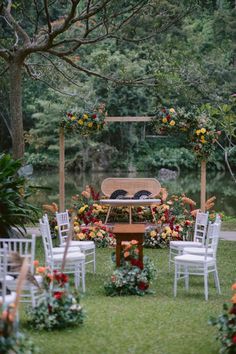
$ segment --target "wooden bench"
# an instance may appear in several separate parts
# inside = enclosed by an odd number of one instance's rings
[[[105,222],[106,224],[108,220],[110,213],[112,207],[125,206],[129,207],[129,223],[132,224],[132,207],[139,206],[144,206],[146,205],[151,207],[152,205],[160,203],[160,199],[155,198],[160,192],[161,186],[158,180],[154,178],[107,178],[101,183],[101,188],[102,192],[107,199],[101,199],[100,202],[101,204],[109,206]],[[123,190],[127,192],[124,199],[110,199],[111,194],[118,190]],[[147,191],[151,193],[144,199],[133,199],[135,194],[141,191]]]

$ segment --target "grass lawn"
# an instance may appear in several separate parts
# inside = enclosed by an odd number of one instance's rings
[[[179,282],[177,299],[173,297],[173,272],[168,273],[168,249],[159,250],[145,249],[144,253],[154,260],[158,271],[157,278],[152,285],[153,294],[142,297],[135,296],[123,297],[105,297],[103,283],[112,272],[111,249],[97,249],[97,271],[95,275],[88,272],[86,276],[86,294],[81,298],[81,303],[86,311],[86,317],[83,326],[52,332],[38,332],[28,329],[25,322],[23,313],[22,317],[21,328],[30,335],[38,347],[40,354],[59,354],[63,353],[90,354],[215,354],[219,351],[219,343],[215,340],[216,328],[208,325],[208,320],[211,315],[216,316],[221,313],[223,303],[231,299],[231,284],[236,281],[235,263],[236,255],[236,243],[227,241],[220,241],[218,253],[218,263],[220,282],[222,289],[222,296],[217,294],[213,284],[213,276],[209,279],[209,302],[204,301],[203,277],[190,277],[190,290],[188,294],[185,292],[183,284]],[[38,253],[42,249],[38,243]]]

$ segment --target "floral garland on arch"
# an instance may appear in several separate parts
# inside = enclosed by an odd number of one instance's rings
[[[71,111],[66,113],[61,122],[60,123],[60,127],[64,128],[66,131],[71,132],[78,133],[82,135],[89,135],[95,133],[96,133],[102,130],[105,124],[105,107],[104,105],[100,105],[97,109],[93,111],[75,112]]]
[[[217,129],[215,125],[208,115],[204,110],[198,111],[194,114],[191,112],[185,112],[185,110],[181,108],[177,111],[173,108],[162,107],[156,114],[152,119],[152,123],[153,127],[157,134],[164,135],[180,135],[186,142],[187,147],[191,147],[197,158],[201,160],[207,160],[212,154],[216,147],[216,143],[221,135],[221,131]]]

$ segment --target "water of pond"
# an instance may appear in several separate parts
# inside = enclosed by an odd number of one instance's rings
[[[156,174],[147,171],[145,172],[122,172],[117,173],[109,172],[104,173],[96,172],[77,174],[66,174],[65,190],[66,198],[66,207],[71,206],[71,198],[72,196],[81,192],[87,184],[92,185],[96,191],[100,191],[101,182],[108,177],[153,177],[159,179],[162,186],[167,188],[169,195],[175,194],[179,195],[183,193],[190,198],[196,201],[199,208],[200,196],[200,171],[181,174],[175,179],[169,180],[160,180],[158,177],[158,170]],[[211,172],[207,174],[207,198],[214,196],[216,197],[215,211],[224,211],[227,216],[235,216],[236,212],[236,185],[229,173],[213,173]],[[46,190],[38,190],[34,196],[33,200],[38,206],[42,206],[42,204],[50,204],[54,202],[58,203],[59,197],[59,177],[57,171],[36,172],[36,170],[31,178],[31,184],[51,188]]]

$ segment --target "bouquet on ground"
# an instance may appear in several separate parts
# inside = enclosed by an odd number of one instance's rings
[[[34,328],[40,330],[44,329],[49,330],[65,328],[69,326],[75,326],[83,323],[84,313],[83,315],[83,310],[80,304],[80,293],[75,289],[71,290],[69,283],[69,276],[55,269],[52,273],[48,267],[39,267],[37,261],[35,261],[36,269],[36,273],[42,276],[41,288],[44,294],[44,295],[39,301],[36,307],[28,311],[28,323]]]
[[[233,304],[230,307],[226,304],[223,305],[223,314],[222,314],[217,318],[211,318],[210,320],[210,324],[217,326],[218,330],[218,332],[217,339],[220,340],[221,344],[221,348],[219,352],[221,354],[225,353],[230,354],[235,354],[236,352],[236,294],[235,292],[231,300]],[[236,292],[236,283],[232,285],[232,290]]]
[[[121,259],[121,267],[115,269],[109,281],[104,285],[105,289],[106,295],[112,296],[121,295],[145,295],[149,290],[150,282],[154,279],[156,274],[156,270],[152,261],[148,257],[144,257],[144,261],[142,263],[139,259],[139,252],[137,240],[133,240],[124,246]]]
[[[13,303],[8,305],[4,304],[0,304],[0,354],[17,354],[26,353],[28,354],[35,353],[35,348],[33,343],[23,334],[18,330],[18,323],[14,316],[13,311],[14,313],[15,304]]]

